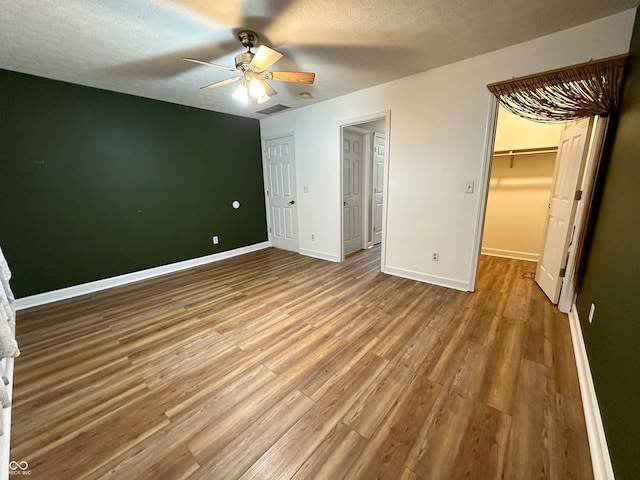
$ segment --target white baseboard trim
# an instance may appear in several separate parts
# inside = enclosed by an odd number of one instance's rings
[[[594,386],[581,328],[580,321],[575,303],[568,314],[577,369],[588,436],[595,480],[615,480],[614,474],[596,394]]]
[[[302,256],[303,255],[323,260],[331,261],[336,263],[340,261],[337,255],[329,254],[322,252],[305,249],[300,249],[299,252]]]
[[[464,291],[469,291],[469,283],[462,281],[438,276],[430,275],[422,273],[404,269],[388,266],[384,266],[381,272],[388,274],[422,282],[459,290]]]
[[[510,258],[520,260],[533,261],[537,262],[539,259],[539,254],[535,253],[524,252],[507,250],[482,247],[481,252],[484,255],[494,256],[501,257]]]
[[[260,243],[227,251],[156,267],[83,284],[16,299],[13,305],[16,310],[20,310],[63,300],[139,281],[148,279],[201,265],[207,264],[255,251],[267,248],[271,246],[269,242]]]

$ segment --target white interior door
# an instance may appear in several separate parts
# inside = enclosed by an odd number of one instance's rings
[[[556,162],[553,187],[551,192],[547,218],[546,231],[543,249],[536,271],[536,281],[552,302],[557,305],[561,289],[568,253],[575,213],[578,200],[576,195],[582,176],[587,155],[593,118],[569,122],[564,125],[561,135]]]
[[[362,166],[363,150],[362,135],[357,134],[343,130],[343,154],[342,158],[343,164],[343,232],[344,252],[345,254],[356,250],[362,248],[363,243],[362,236]]]
[[[267,196],[269,204],[271,244],[275,247],[289,250],[298,251],[298,220],[297,216],[295,162],[293,136],[288,136],[265,141],[267,178]]]
[[[372,214],[372,228],[373,232],[372,239],[374,245],[380,243],[382,239],[383,197],[384,197],[384,170],[385,148],[385,136],[379,133],[374,133],[374,140],[373,167],[373,181]]]

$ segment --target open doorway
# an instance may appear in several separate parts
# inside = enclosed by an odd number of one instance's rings
[[[571,279],[575,265],[576,241],[583,227],[586,199],[591,196],[593,169],[604,134],[602,123],[592,117],[561,124],[541,124],[524,120],[500,108],[496,125],[493,157],[487,189],[481,254],[506,257],[536,262],[530,274],[549,298],[563,312],[568,312],[575,296]]]
[[[593,216],[594,187],[600,177],[599,170],[601,155],[610,115],[616,113],[623,78],[626,54],[602,59],[494,83],[486,85],[491,94],[487,134],[481,184],[482,195],[479,202],[473,257],[477,260],[471,265],[469,290],[474,291],[477,279],[489,184],[489,174],[493,157],[498,110],[497,101],[519,116],[545,123],[555,121],[566,122],[560,138],[552,191],[550,196],[545,231],[545,241],[536,270],[536,281],[563,313],[569,312],[575,299],[584,259],[584,253]],[[552,282],[545,287],[540,279],[544,273]]]
[[[340,205],[340,232],[341,258],[343,262],[346,255],[362,250],[379,246],[381,254],[381,267],[384,261],[384,238],[386,203],[386,171],[388,163],[388,141],[389,117],[388,113],[376,114],[354,120],[342,122],[339,126],[340,161],[339,165],[341,174]]]

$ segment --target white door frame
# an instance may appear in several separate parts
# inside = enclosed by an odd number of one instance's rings
[[[389,145],[390,139],[390,118],[391,114],[390,110],[374,113],[352,118],[337,121],[337,170],[339,173],[339,177],[337,197],[338,220],[338,234],[339,256],[340,262],[345,261],[343,223],[343,172],[342,149],[343,129],[372,121],[381,120],[385,120],[385,154],[384,177],[385,192],[388,192]],[[387,195],[383,196],[383,232],[381,246],[381,271],[384,271],[386,256]],[[366,181],[364,190],[369,191],[371,187]],[[368,161],[365,163],[366,175],[368,175]],[[364,216],[366,221],[367,215]]]
[[[495,96],[490,94],[489,113],[488,113],[483,162],[482,164],[478,208],[473,242],[472,257],[473,261],[470,270],[468,291],[475,291],[477,280],[482,240],[489,188],[490,178],[498,115],[498,102]],[[586,164],[581,182],[583,194],[577,209],[574,221],[575,232],[582,232],[586,222],[586,205],[593,192],[592,176],[598,153],[606,131],[606,120],[596,117],[594,122]],[[577,293],[574,289],[572,281],[565,281],[562,287],[558,309],[564,313],[568,313]],[[566,270],[565,279],[571,279],[576,266],[576,242],[572,240]]]
[[[490,178],[497,125],[498,111],[498,103],[496,97],[490,94],[484,150],[483,158],[481,168],[478,208],[476,215],[474,234],[472,241],[471,263],[469,275],[469,282],[467,290],[471,292],[475,291],[477,280],[482,241],[489,189]]]
[[[262,138],[261,142],[262,156],[263,179],[265,202],[265,211],[267,223],[267,230],[269,246],[273,246],[272,239],[272,232],[270,199],[267,193],[269,183],[268,174],[266,154],[266,143],[269,141],[284,137],[291,137],[293,141],[294,159],[294,165],[296,162],[296,150],[295,131],[289,131],[284,133],[274,134]],[[295,232],[297,237],[297,248],[298,254],[300,249],[300,235],[299,208],[295,208],[294,211],[297,218],[297,231]],[[296,189],[297,191],[298,179],[298,170],[296,167],[295,172]],[[299,199],[298,193],[296,190],[296,201]]]

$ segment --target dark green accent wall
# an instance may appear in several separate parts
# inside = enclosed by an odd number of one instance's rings
[[[584,278],[578,297],[577,305],[588,355],[616,478],[620,480],[640,479],[640,16],[636,16],[626,79],[623,93],[621,110],[610,154],[605,159],[608,164],[602,195]],[[587,320],[592,301],[596,306],[594,321],[590,324]]]
[[[0,70],[0,243],[13,273],[12,286],[17,297],[22,297],[259,243],[267,240],[259,121]],[[235,199],[242,204],[237,211],[230,206]],[[221,237],[218,245],[212,245],[212,235]]]

